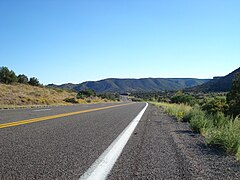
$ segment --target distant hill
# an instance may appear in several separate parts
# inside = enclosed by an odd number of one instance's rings
[[[204,84],[191,88],[187,89],[190,91],[207,92],[226,92],[230,90],[232,86],[232,81],[236,73],[240,73],[240,68],[237,69],[229,74],[223,77],[216,77]]]
[[[90,81],[79,84],[71,84],[71,83],[59,85],[49,84],[51,85],[47,85],[51,87],[56,87],[65,89],[69,89],[78,91],[86,89],[92,89],[96,91],[97,93],[114,92],[122,93],[136,91],[157,91],[174,90],[178,90],[195,86],[200,85],[209,81],[208,79],[204,79],[184,78],[153,78],[131,79],[121,79],[109,78],[111,79],[106,79],[98,81]]]

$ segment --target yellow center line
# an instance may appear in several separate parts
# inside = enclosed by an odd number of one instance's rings
[[[5,128],[15,126],[26,124],[42,121],[63,117],[75,115],[85,113],[96,111],[108,109],[112,108],[117,107],[133,104],[134,103],[129,103],[127,104],[123,104],[110,106],[97,108],[90,109],[78,111],[77,112],[73,112],[61,114],[54,115],[42,117],[29,119],[25,120],[23,120],[7,123],[0,124],[0,129],[3,128]]]

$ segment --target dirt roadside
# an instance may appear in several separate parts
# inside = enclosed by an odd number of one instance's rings
[[[129,141],[123,152],[114,167],[108,179],[225,179],[240,179],[240,163],[236,161],[234,156],[227,155],[221,150],[207,145],[205,139],[200,135],[192,132],[187,123],[180,123],[175,119],[165,114],[161,108],[150,105]]]

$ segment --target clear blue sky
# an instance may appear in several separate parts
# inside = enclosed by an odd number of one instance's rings
[[[18,74],[23,73],[30,77],[35,76],[44,84],[53,83],[59,84],[69,82],[77,83],[89,80],[97,80],[110,77],[121,78],[164,77],[182,77],[211,78],[218,75],[225,75],[240,66],[240,0],[234,0],[13,0],[0,0],[0,66],[7,66]]]

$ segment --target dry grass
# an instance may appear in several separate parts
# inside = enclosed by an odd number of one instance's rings
[[[62,100],[66,98],[71,98],[76,96],[76,92],[70,92],[43,87],[39,87],[21,84],[9,85],[4,84],[0,84],[0,107],[12,107],[19,106],[19,107],[23,106],[44,105],[63,104],[67,104]]]
[[[227,152],[231,154],[235,154],[238,160],[240,161],[240,130],[239,132],[240,126],[240,117],[237,117],[234,119],[230,117],[226,117],[223,113],[212,114],[208,114],[201,110],[199,106],[192,107],[181,104],[176,104],[158,103],[154,102],[152,103],[158,106],[162,106],[167,113],[176,117],[180,120],[183,119],[187,119],[190,124],[193,131],[200,133],[205,137],[208,143],[223,148]]]
[[[21,84],[9,85],[4,84],[0,84],[0,108],[13,108],[20,107],[18,108],[25,107],[45,106],[48,105],[66,105],[71,104],[64,101],[64,99],[69,98],[75,98],[77,94],[76,92],[71,92],[59,89],[55,89],[44,87],[39,87]],[[82,99],[77,100],[80,104],[86,103],[90,103],[107,102],[104,100],[96,97],[96,98],[82,100]]]
[[[184,120],[182,119],[186,116],[187,116],[192,108],[193,107],[183,104],[173,104],[161,102],[150,102],[153,104],[157,106],[159,106],[163,107],[165,112],[167,112],[169,115],[174,116],[178,119],[178,121]]]

